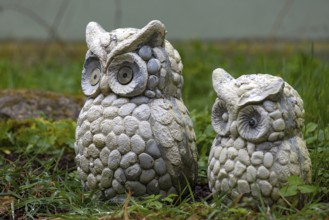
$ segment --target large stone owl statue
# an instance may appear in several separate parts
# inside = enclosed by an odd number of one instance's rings
[[[82,74],[82,90],[87,99],[80,113],[77,124],[75,150],[78,173],[84,186],[90,190],[99,189],[107,199],[121,199],[130,190],[134,196],[157,194],[165,196],[172,193],[180,194],[185,187],[187,183],[192,185],[196,182],[197,170],[197,151],[195,143],[195,135],[190,117],[181,97],[181,91],[183,83],[182,70],[183,66],[179,54],[165,38],[166,29],[160,21],[152,21],[141,29],[127,28],[114,30],[107,33],[98,23],[90,22],[86,28],[86,40],[88,48]]]
[[[259,203],[261,197],[267,206],[277,202],[282,202],[279,192],[280,187],[286,184],[289,176],[294,175],[301,176],[305,182],[311,182],[311,163],[308,151],[302,136],[303,118],[304,111],[302,100],[296,91],[279,77],[263,74],[244,75],[235,79],[221,68],[213,71],[213,86],[218,96],[212,109],[212,124],[217,135],[212,145],[209,157],[208,170],[209,186],[212,192],[223,192],[228,194],[228,201],[241,200],[247,203]]]

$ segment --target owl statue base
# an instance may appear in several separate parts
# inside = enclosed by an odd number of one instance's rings
[[[217,135],[212,145],[209,157],[208,172],[209,188],[214,193],[223,193],[228,194],[226,203],[239,200],[243,204],[254,206],[260,205],[261,200],[267,205],[283,203],[282,197],[280,196],[279,189],[286,184],[289,176],[300,176],[307,183],[311,182],[311,163],[308,151],[302,135],[304,109],[302,100],[296,91],[279,77],[263,74],[244,75],[235,79],[222,69],[216,69],[213,73],[213,86],[217,94],[217,98],[212,111],[212,124]]]
[[[81,84],[83,93],[88,97],[80,113],[77,124],[75,148],[77,169],[83,185],[88,189],[100,191],[106,199],[121,202],[129,191],[135,196],[144,196],[154,194],[165,196],[171,194],[181,194],[187,184],[194,185],[197,174],[197,152],[195,144],[195,135],[191,119],[181,97],[181,90],[183,83],[182,70],[183,66],[179,54],[165,38],[165,27],[160,21],[152,21],[142,29],[126,28],[106,32],[101,26],[94,22],[88,24],[86,30],[86,38],[88,49],[84,65]]]

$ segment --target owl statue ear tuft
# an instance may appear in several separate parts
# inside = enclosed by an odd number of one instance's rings
[[[230,81],[234,80],[234,78],[228,73],[223,69],[222,68],[218,68],[214,70],[212,74],[212,79],[213,87],[216,92],[218,95],[223,92],[222,87],[223,89],[223,84],[224,84]]]
[[[108,33],[96,22],[92,22],[94,21],[90,22],[89,22],[86,27],[86,42],[88,47],[91,52],[101,59],[106,60],[106,51],[103,45],[105,41],[110,41],[109,37],[110,37]]]
[[[255,88],[250,90],[243,94],[238,102],[238,106],[242,107],[246,105],[246,104],[257,103],[262,101],[266,99],[277,100],[280,95],[282,94],[284,87],[284,82],[282,78],[278,77],[272,77],[272,79],[267,78],[267,81],[264,80],[263,84],[258,87]]]

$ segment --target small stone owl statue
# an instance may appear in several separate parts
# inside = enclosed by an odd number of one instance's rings
[[[172,193],[180,194],[188,183],[192,185],[196,182],[197,170],[197,151],[195,143],[195,135],[190,117],[181,97],[181,91],[183,83],[182,70],[183,66],[179,54],[165,38],[166,29],[160,21],[152,21],[142,29],[126,28],[106,32],[98,23],[90,22],[86,28],[86,40],[88,48],[83,68],[81,85],[83,92],[87,99],[80,113],[77,124],[75,148],[77,169],[83,185],[88,189],[92,190],[96,189],[100,190],[105,198],[112,200],[122,200],[129,190],[135,196],[158,194],[165,196]]]
[[[302,100],[296,91],[279,77],[263,74],[244,75],[236,79],[222,69],[215,69],[212,76],[213,86],[218,96],[212,110],[212,125],[217,135],[212,145],[209,157],[208,170],[209,187],[213,193],[222,192],[228,194],[228,202],[239,201],[253,206],[259,203],[261,197],[267,206],[282,201],[279,192],[280,187],[286,184],[289,176],[294,175],[300,176],[306,182],[311,182],[311,163],[308,151],[302,136],[303,118],[304,111]]]

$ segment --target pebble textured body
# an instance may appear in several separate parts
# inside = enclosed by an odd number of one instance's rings
[[[164,25],[158,21],[153,21],[141,29],[126,28],[107,32],[94,22],[89,23],[86,30],[87,45],[89,49],[86,56],[82,78],[82,89],[87,98],[78,118],[75,147],[78,172],[84,186],[91,190],[99,189],[105,197],[113,200],[125,197],[126,193],[130,190],[134,196],[141,196],[153,194],[160,194],[164,196],[173,193],[179,194],[185,187],[187,182],[192,185],[195,183],[197,174],[197,152],[195,144],[195,135],[189,114],[181,98],[181,90],[183,83],[181,58],[178,53],[169,42],[164,39],[165,33]]]
[[[259,197],[268,205],[282,201],[279,192],[280,187],[286,184],[289,176],[294,175],[301,176],[306,183],[311,182],[311,163],[308,151],[302,136],[303,118],[304,111],[302,100],[296,91],[279,77],[263,74],[244,75],[235,79],[222,69],[216,69],[213,73],[213,86],[217,94],[217,98],[212,111],[212,125],[217,134],[210,151],[208,167],[208,173],[209,187],[213,193],[223,192],[228,193],[229,202],[241,197],[246,204],[259,204]]]

